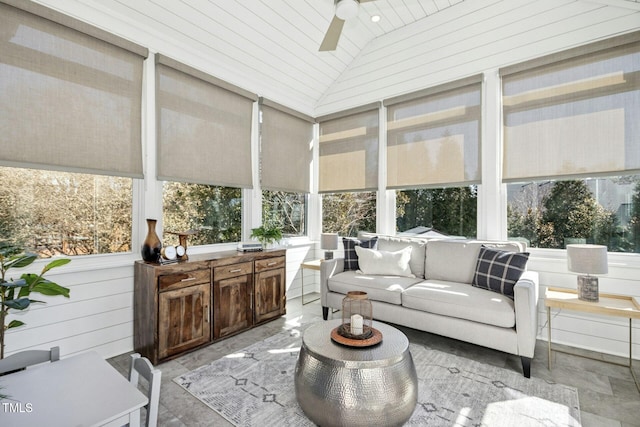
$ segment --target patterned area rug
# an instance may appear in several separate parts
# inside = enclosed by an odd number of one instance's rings
[[[418,375],[418,404],[407,426],[580,426],[580,415],[577,389],[535,378],[526,379],[519,373],[413,344],[409,345]],[[280,333],[174,379],[177,384],[237,426],[281,427],[286,426],[313,426],[297,404],[294,388],[294,373],[301,340],[301,330],[297,329]]]

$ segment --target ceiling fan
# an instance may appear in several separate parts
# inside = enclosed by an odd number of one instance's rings
[[[345,20],[356,17],[358,13],[359,5],[358,4],[376,0],[336,0],[335,7],[335,14],[331,22],[318,51],[332,51],[336,49],[344,24]]]

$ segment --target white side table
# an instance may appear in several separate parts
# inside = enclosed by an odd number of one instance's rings
[[[628,366],[637,388],[640,392],[640,385],[633,369],[632,360],[632,319],[640,319],[640,302],[638,298],[624,295],[600,293],[598,302],[591,302],[579,300],[576,290],[549,287],[546,291],[545,296],[545,304],[547,312],[548,344],[548,367],[551,368],[551,354],[552,350],[551,339],[551,308],[564,309],[575,311],[615,316],[629,319],[629,364],[624,366]],[[554,349],[554,351],[562,351]],[[616,364],[615,362],[607,362]]]
[[[304,269],[307,269],[316,271],[320,271],[321,267],[320,266],[323,260],[319,259],[315,260],[307,261],[302,262],[300,266],[301,272],[301,282],[302,304],[304,305],[319,300],[320,298],[319,296],[311,300],[307,300],[305,303],[304,284]]]

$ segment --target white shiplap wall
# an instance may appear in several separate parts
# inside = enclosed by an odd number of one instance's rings
[[[351,46],[352,63],[342,51],[335,54],[344,64],[346,71],[318,67],[321,74],[333,73],[328,83],[321,77],[301,81],[287,78],[301,72],[297,69],[262,68],[253,62],[254,47],[237,56],[236,40],[206,44],[184,31],[192,24],[184,21],[170,29],[163,28],[158,21],[164,10],[173,7],[173,1],[147,1],[41,0],[39,2],[172,57],[266,97],[311,115],[319,115],[409,92],[625,32],[640,29],[639,3],[624,0],[580,1],[558,0],[467,0],[433,14],[426,19],[368,42],[350,42],[365,49],[361,52]],[[61,344],[63,356],[93,348],[108,357],[132,350],[133,261],[139,257],[134,255],[103,258],[105,262],[75,260],[66,268],[50,273],[51,279],[71,288],[71,299],[45,298],[47,305],[34,306],[19,317],[28,325],[7,333],[7,352]],[[554,320],[554,339],[570,344],[625,355],[626,321],[562,312]],[[604,291],[640,294],[640,267],[637,255],[612,257],[611,273],[600,282]],[[567,274],[563,254],[544,251],[533,253],[530,268],[540,271],[542,285],[575,286],[575,276]],[[300,294],[300,260],[318,258],[315,246],[299,245],[288,249],[287,284],[290,298]],[[143,218],[153,213],[158,185],[152,179],[142,197],[147,203],[135,217]],[[153,20],[131,9],[127,4],[155,10]],[[264,13],[280,27],[286,22],[273,15],[276,5]],[[316,24],[312,31],[321,39],[324,25]],[[149,131],[147,143],[153,148],[153,134]],[[285,56],[288,51],[274,51],[274,56]],[[274,42],[287,39],[272,33]],[[637,326],[633,340],[640,342]],[[215,23],[204,23],[200,26],[215,27]],[[440,2],[425,2],[434,7]],[[541,315],[541,327],[546,316]]]

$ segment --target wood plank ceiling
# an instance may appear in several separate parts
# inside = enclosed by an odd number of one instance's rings
[[[319,53],[318,49],[335,11],[334,0],[53,0],[35,0],[64,11],[79,10],[70,4],[107,15],[121,24],[121,32],[116,25],[115,32],[149,47],[151,51],[163,53],[225,80],[308,114],[315,114],[315,108],[337,80],[347,71],[365,48],[374,40],[389,36],[395,31],[412,24],[428,26],[435,15],[447,9],[454,13],[458,5],[480,1],[478,6],[490,4],[507,4],[507,0],[376,0],[361,4],[357,18],[346,21],[337,50]],[[593,2],[612,5],[631,4],[638,10],[640,0],[589,0]],[[142,37],[132,37],[130,27],[134,27]],[[381,17],[380,22],[371,22],[373,14]],[[95,24],[106,26],[99,18]]]

